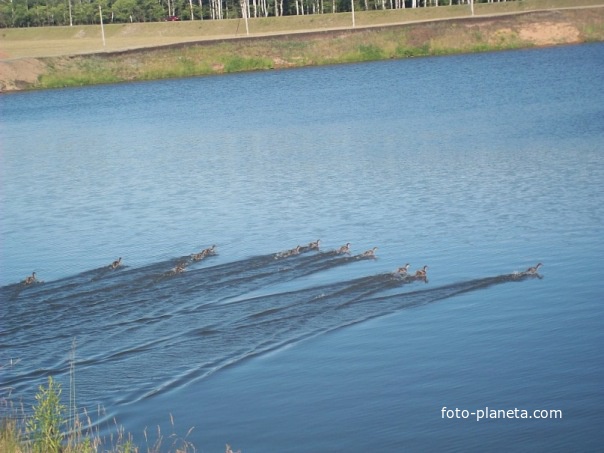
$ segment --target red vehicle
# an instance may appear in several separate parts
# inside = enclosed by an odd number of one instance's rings
[[[164,20],[169,21],[180,21],[180,18],[178,16],[172,15],[173,16],[169,16]]]

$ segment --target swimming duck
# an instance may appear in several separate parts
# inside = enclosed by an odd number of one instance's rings
[[[364,252],[359,256],[363,258],[367,257],[374,258],[375,256],[375,251],[379,248],[377,247],[373,247],[373,248]]]
[[[178,263],[173,269],[172,272],[175,274],[184,272],[186,268],[187,264],[186,262],[180,262],[182,263]]]
[[[119,257],[118,260],[113,261],[111,265],[110,266],[111,269],[115,269],[119,267],[121,265],[122,257]]]
[[[216,245],[212,245],[211,247],[205,249],[201,252],[205,258],[205,256],[215,255],[216,253],[215,251]]]
[[[406,263],[406,265],[397,269],[396,273],[400,275],[407,275],[408,271],[408,269],[410,265],[409,263]]]
[[[36,273],[37,272],[33,271],[31,276],[27,276],[23,282],[25,285],[29,285],[34,283],[37,282]]]
[[[320,239],[316,240],[318,241],[310,242],[308,245],[308,249],[313,250],[319,250]]]
[[[198,261],[202,260],[205,256],[203,252],[199,252],[201,253],[192,254],[191,257],[191,259],[194,261]]]
[[[215,249],[216,245],[213,245],[209,248],[207,248],[198,253],[196,253],[191,255],[191,259],[194,261],[199,261],[206,257],[207,256],[215,255],[216,254]]]
[[[340,247],[336,252],[336,253],[341,254],[349,254],[350,252],[350,243],[346,243],[346,244]]]
[[[525,274],[533,275],[538,273],[538,269],[542,266],[542,263],[538,263],[537,265],[533,267],[529,267],[525,272]]]
[[[293,249],[286,252],[285,255],[286,256],[298,255],[300,252],[301,248],[300,244]]]
[[[428,266],[426,265],[421,269],[417,270],[414,276],[416,278],[425,278],[427,274],[427,270]]]

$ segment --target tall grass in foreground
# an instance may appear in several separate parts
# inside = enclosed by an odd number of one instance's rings
[[[162,433],[159,427],[153,436],[144,431],[145,446],[141,447],[135,444],[131,435],[115,422],[114,432],[105,437],[100,434],[98,428],[94,426],[89,415],[84,411],[81,418],[77,411],[73,414],[74,420],[69,420],[66,414],[67,409],[61,401],[62,386],[49,376],[47,386],[41,385],[35,397],[36,401],[31,415],[27,415],[22,407],[18,409],[5,399],[0,401],[0,410],[3,414],[0,419],[0,452],[5,453],[93,453],[100,452],[123,453],[157,453],[164,452],[185,453],[197,451],[194,445],[186,439],[194,428],[189,429],[184,438],[173,433],[166,437]],[[174,419],[170,414],[171,425],[174,429]]]
[[[197,451],[194,445],[187,439],[193,430],[191,427],[183,438],[174,432],[174,417],[170,414],[172,433],[165,437],[158,425],[156,432],[151,434],[144,430],[144,447],[134,443],[133,436],[114,420],[114,427],[108,427],[109,434],[101,435],[98,423],[94,424],[87,410],[78,410],[75,403],[76,398],[75,385],[75,341],[74,339],[70,359],[70,390],[68,408],[62,403],[62,385],[49,376],[46,386],[39,386],[31,413],[27,413],[23,405],[17,406],[7,397],[0,396],[0,453],[144,453],[188,453]],[[225,453],[241,453],[232,451],[227,443]],[[99,409],[98,418],[103,415]]]

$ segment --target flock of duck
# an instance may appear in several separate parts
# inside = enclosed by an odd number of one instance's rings
[[[190,254],[190,261],[184,261],[179,262],[169,273],[171,274],[175,274],[184,272],[189,262],[195,262],[200,261],[205,258],[209,256],[216,255],[216,245],[212,245],[211,247],[205,249],[198,253]],[[35,271],[31,275],[26,277],[21,283],[24,285],[29,285],[37,283],[43,283],[43,281],[38,279]],[[112,270],[117,269],[122,266],[122,257],[120,257],[109,265],[107,267]]]
[[[207,257],[216,255],[216,244],[206,248],[199,252],[191,254],[188,260],[181,261],[173,268],[169,272],[169,274],[178,274],[185,271],[189,263],[194,262],[198,262]],[[402,278],[423,280],[427,279],[427,264],[413,273],[409,273],[410,263],[404,265],[392,273]],[[319,251],[320,247],[320,239],[303,246],[299,245],[292,249],[275,254],[275,259],[288,257],[297,255],[304,252],[314,250]],[[335,254],[340,255],[351,255],[351,243],[347,243],[332,252]],[[379,247],[374,247],[363,252],[356,257],[360,258],[376,258],[376,252]],[[29,275],[21,283],[25,285],[29,285],[43,282],[36,277],[36,271]],[[529,267],[526,271],[518,273],[520,275],[537,275],[540,267],[544,264],[539,262],[535,266]],[[122,257],[120,257],[108,266],[110,269],[114,270],[122,266]]]

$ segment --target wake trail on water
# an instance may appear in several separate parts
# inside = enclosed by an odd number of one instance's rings
[[[0,388],[25,397],[44,381],[46,376],[66,376],[70,370],[69,353],[72,340],[77,339],[78,396],[89,405],[115,405],[131,403],[176,390],[250,358],[294,344],[300,341],[373,318],[505,283],[522,281],[533,276],[521,274],[507,274],[464,281],[442,286],[416,288],[427,281],[390,273],[383,273],[287,291],[275,291],[274,285],[359,262],[365,258],[325,252],[315,252],[286,257],[275,254],[257,256],[230,263],[211,265],[211,259],[189,265],[185,273],[175,274],[171,269],[186,257],[179,257],[138,268],[96,269],[52,282],[27,286],[20,284],[0,287],[0,316],[3,321],[0,327],[0,366],[3,374]],[[19,361],[17,366],[1,367],[8,359]],[[264,295],[253,295],[260,290]]]

